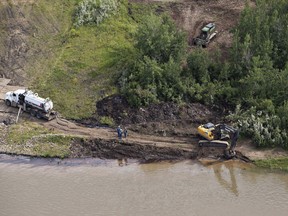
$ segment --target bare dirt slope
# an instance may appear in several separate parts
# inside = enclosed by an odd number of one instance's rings
[[[37,57],[45,55],[46,57],[49,52],[46,47],[47,39],[43,39],[42,35],[46,34],[52,36],[59,32],[59,28],[55,19],[47,14],[37,11],[37,7],[34,6],[38,2],[34,0],[1,0],[0,3],[0,58],[0,77],[11,79],[10,85],[27,85],[32,78],[33,77],[27,77],[27,69],[34,68],[37,66]]]
[[[0,74],[5,78],[9,78],[13,79],[13,82],[19,84],[19,82],[25,82],[25,78],[26,76],[25,71],[25,67],[27,55],[29,48],[27,41],[28,40],[29,24],[25,19],[24,14],[21,14],[21,9],[12,9],[10,1],[3,0],[0,4],[2,4],[0,14],[1,21],[6,21],[1,23],[1,28],[6,30],[1,34],[1,42],[4,42],[2,46],[1,52],[0,65]],[[24,1],[23,1],[23,3],[29,3]]]
[[[232,35],[231,31],[235,26],[239,20],[241,11],[243,10],[247,1],[243,0],[129,0],[132,2],[153,3],[157,2],[168,6],[168,9],[173,18],[180,27],[186,31],[189,37],[189,44],[191,45],[192,38],[197,36],[200,32],[201,28],[205,25],[210,22],[214,22],[216,26],[219,33],[213,43],[209,45],[208,49],[215,49],[217,46],[223,53],[227,52],[227,48],[231,47],[232,39]],[[248,3],[252,5],[254,1],[248,1]]]

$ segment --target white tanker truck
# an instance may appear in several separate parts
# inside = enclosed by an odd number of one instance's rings
[[[38,96],[38,94],[31,91],[29,90],[19,89],[13,92],[11,91],[5,94],[5,103],[7,106],[20,107],[25,111],[30,113],[32,116],[36,116],[38,118],[43,118],[47,120],[51,120],[55,118],[57,114],[53,109],[53,102],[48,98],[45,99]]]

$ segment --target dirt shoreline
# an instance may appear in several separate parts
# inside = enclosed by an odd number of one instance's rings
[[[40,155],[18,152],[18,153],[6,151],[7,152],[0,151],[0,155],[6,155],[16,157],[41,158],[46,159],[58,159],[62,160],[73,159],[102,159],[100,160],[112,159],[116,160],[129,159],[135,160],[141,163],[157,162],[162,161],[175,161],[207,159],[220,160],[225,160],[222,150],[216,149],[206,149],[205,151],[199,148],[191,149],[176,147],[163,147],[159,147],[155,145],[151,145],[147,144],[146,145],[131,143],[124,141],[119,142],[118,140],[89,139],[88,139],[79,138],[75,140],[71,146],[71,153],[68,157],[64,158],[54,157],[44,157]],[[248,158],[241,153],[237,151],[237,156],[233,159],[238,160],[245,162],[253,162]]]
[[[166,161],[198,160],[208,159],[211,160],[226,161],[222,149],[208,148],[200,148],[192,144],[191,143],[191,148],[175,146],[158,146],[155,144],[142,144],[124,141],[119,142],[117,139],[108,140],[96,138],[97,139],[81,138],[76,138],[71,145],[71,154],[64,158],[58,157],[45,157],[27,152],[3,150],[2,146],[0,146],[0,155],[5,155],[19,157],[39,158],[48,159],[58,159],[62,160],[73,159],[103,159],[101,160],[110,159],[133,159],[145,163],[149,162]],[[236,149],[236,157],[232,159],[244,162],[252,162],[256,160],[264,160],[274,158],[276,159],[288,157],[288,153],[282,149],[256,149],[242,142]]]
[[[135,159],[143,162],[167,160],[184,160],[189,159],[196,160],[206,158],[212,158],[216,160],[224,160],[223,149],[211,148],[199,148],[197,134],[196,130],[200,123],[221,121],[220,115],[200,104],[189,104],[181,107],[177,107],[173,104],[161,104],[145,108],[145,112],[141,109],[127,109],[127,106],[122,107],[117,98],[118,107],[114,104],[115,100],[112,98],[97,105],[101,107],[103,116],[109,116],[112,118],[115,113],[113,108],[119,110],[119,113],[127,113],[126,118],[120,118],[118,123],[128,128],[128,137],[124,138],[120,141],[117,137],[116,129],[109,127],[102,127],[96,126],[97,122],[94,122],[92,117],[87,123],[87,120],[82,120],[84,124],[67,120],[59,117],[51,121],[39,120],[30,116],[26,112],[21,114],[18,125],[28,122],[48,130],[50,134],[39,135],[35,136],[31,135],[29,139],[17,145],[11,146],[7,139],[17,115],[17,109],[11,107],[7,107],[4,103],[0,101],[0,120],[3,122],[9,122],[13,123],[6,125],[3,123],[0,126],[0,153],[36,157],[42,155],[31,151],[40,140],[34,137],[53,135],[51,136],[68,136],[72,137],[72,141],[69,146],[69,153],[68,158],[89,158],[112,159],[122,159],[124,158]],[[257,149],[250,139],[240,139],[237,143],[236,149],[237,155],[236,160],[241,160],[245,162],[261,159],[288,157],[288,152],[282,149]],[[52,148],[62,145],[59,143],[51,143],[48,148]],[[18,133],[23,133],[21,128]]]

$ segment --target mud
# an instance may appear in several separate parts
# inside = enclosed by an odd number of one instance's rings
[[[98,158],[115,159],[130,158],[142,161],[174,160],[212,158],[218,160],[224,160],[224,149],[210,148],[198,148],[198,141],[197,132],[196,130],[200,123],[206,122],[215,115],[215,111],[210,111],[206,106],[196,104],[194,107],[190,104],[190,108],[200,115],[202,119],[193,118],[181,119],[183,115],[181,111],[176,114],[165,116],[166,120],[157,122],[158,118],[151,118],[149,114],[144,119],[145,122],[137,124],[127,124],[128,132],[128,137],[124,138],[120,141],[117,137],[116,128],[110,127],[89,126],[58,117],[51,121],[46,121],[37,119],[30,116],[26,113],[20,114],[20,121],[31,121],[39,124],[49,129],[51,132],[66,135],[71,135],[76,137],[71,145],[71,153],[70,158]],[[276,156],[281,157],[288,156],[286,152],[280,149],[276,150],[262,150],[256,149],[255,145],[249,140],[240,140],[236,147],[237,155],[234,159],[248,162],[252,159],[262,159]],[[0,152],[5,153],[14,153],[6,140],[10,125],[15,123],[17,113],[17,109],[5,106],[4,101],[0,101],[0,119],[2,123],[0,126],[1,131],[0,142]],[[16,153],[29,156],[30,152],[26,147],[26,149]],[[127,116],[127,122],[132,121],[132,114],[133,110],[131,110],[130,120]],[[33,145],[33,139],[27,141],[29,145]],[[166,104],[168,113],[173,113],[167,108],[170,106]],[[177,109],[173,104],[171,110]],[[159,115],[159,120],[165,117]],[[159,108],[155,110],[162,112]],[[23,143],[24,147],[27,144]],[[158,106],[165,106],[163,104]],[[167,117],[170,116],[171,120]]]
[[[121,159],[126,158],[133,159],[137,159],[144,162],[154,161],[169,160],[173,160],[196,159],[197,153],[192,151],[178,148],[164,147],[158,147],[155,145],[144,145],[132,143],[124,141],[120,142],[117,140],[89,139],[91,140],[83,140],[75,142],[71,147],[72,154],[71,157],[80,158],[84,158],[89,157],[105,159]]]
[[[142,162],[151,162],[167,160],[171,161],[192,159],[193,160],[199,159],[208,158],[216,160],[226,160],[223,154],[223,149],[211,148],[200,148],[196,145],[191,144],[191,147],[186,149],[174,146],[173,145],[162,147],[157,146],[157,144],[149,145],[138,144],[124,140],[119,141],[119,140],[91,139],[79,139],[74,141],[73,145],[71,145],[71,150],[72,154],[69,156],[72,158],[89,158],[112,159],[136,159]],[[237,150],[236,155],[233,159],[238,160],[245,162],[253,162],[243,154]]]
[[[196,130],[195,126],[207,121],[216,122],[222,121],[222,114],[208,107],[198,103],[189,103],[181,105],[178,105],[174,103],[166,103],[154,104],[147,107],[134,108],[129,106],[125,98],[118,95],[114,95],[97,102],[96,107],[97,113],[91,118],[87,119],[83,119],[77,122],[88,127],[103,126],[97,119],[99,119],[104,116],[113,119],[115,126],[119,125],[126,126],[131,131],[143,134],[162,136],[190,136],[196,135]]]

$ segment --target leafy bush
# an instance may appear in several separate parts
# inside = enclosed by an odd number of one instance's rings
[[[234,120],[238,120],[238,125],[241,130],[241,133],[247,136],[252,138],[253,142],[257,144],[258,147],[282,147],[288,149],[288,136],[286,128],[281,128],[281,123],[280,125],[281,119],[277,115],[269,114],[265,111],[256,110],[256,107],[253,107],[246,111],[242,111],[238,105],[235,112],[235,113],[230,115],[229,118]]]
[[[99,24],[112,13],[115,12],[118,7],[119,3],[118,0],[83,0],[78,6],[76,10],[75,17],[75,26],[81,26],[87,24],[94,24],[98,25]]]
[[[114,121],[111,117],[107,116],[102,116],[100,119],[100,124],[110,126],[111,127],[115,125]]]
[[[134,61],[125,58],[126,60],[119,61],[122,65],[117,68],[121,68],[122,74],[119,80],[120,88],[121,92],[125,95],[130,104],[137,107],[143,105],[147,105],[151,103],[156,103],[160,101],[171,101],[178,102],[182,100],[184,90],[181,79],[181,68],[180,63],[183,57],[186,44],[185,34],[177,29],[171,18],[166,15],[159,16],[151,15],[146,17],[145,22],[141,23],[135,35],[135,45],[133,49]],[[119,55],[121,55],[121,49]]]
[[[190,75],[195,78],[196,82],[201,84],[210,81],[209,71],[208,69],[210,64],[210,60],[207,54],[201,50],[198,50],[197,48],[197,50],[193,52],[190,54],[189,55],[187,59],[187,64]]]
[[[137,32],[135,36],[136,42],[136,47],[143,56],[147,56],[150,58],[155,60],[159,63],[166,63],[172,58],[176,61],[180,60],[185,52],[186,42],[186,35],[181,31],[177,29],[175,24],[171,18],[167,15],[158,16],[150,14],[152,15],[147,16],[144,22],[140,24]]]

